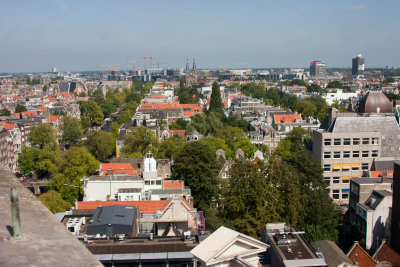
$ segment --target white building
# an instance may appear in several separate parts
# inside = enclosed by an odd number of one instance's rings
[[[390,210],[392,206],[392,192],[385,190],[374,190],[367,200],[363,203],[358,203],[356,206],[356,210],[357,220],[365,237],[366,241],[366,248],[369,249],[376,250],[381,244],[382,240],[387,238],[389,235],[389,229],[388,225],[390,225],[389,219]]]
[[[359,90],[355,92],[343,92],[343,89],[332,89],[326,94],[327,95],[322,97],[326,100],[326,101],[328,105],[332,105],[334,102],[338,102],[342,100],[346,100],[352,98],[358,98],[360,94],[360,92]]]

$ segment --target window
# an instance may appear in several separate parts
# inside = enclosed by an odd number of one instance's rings
[[[329,185],[330,183],[330,177],[324,177],[324,182]]]
[[[379,157],[378,156],[378,150],[372,150],[372,152],[371,156],[375,158]]]
[[[385,138],[385,135],[382,135],[382,140],[386,139]]]
[[[329,146],[331,145],[331,139],[330,138],[328,139],[324,139],[324,145]]]
[[[341,152],[339,151],[334,151],[334,158],[340,158],[341,154],[340,156]]]
[[[146,180],[148,181],[145,181],[145,185],[150,185],[150,181]]]
[[[367,163],[362,163],[362,170],[369,170],[369,164]]]
[[[347,193],[342,193],[342,199],[348,199],[349,198],[349,194]]]
[[[379,144],[379,138],[377,137],[372,137],[372,139],[371,143],[375,145]]]
[[[371,144],[370,143],[370,138],[363,138],[362,140],[362,144],[365,145]]]
[[[340,138],[336,138],[335,137],[334,142],[335,147],[337,145],[341,145],[341,139]]]
[[[332,195],[333,199],[339,199],[339,190],[333,190],[333,194]]]
[[[360,143],[360,138],[353,138],[353,145],[359,145]]]
[[[351,139],[349,138],[344,138],[343,141],[343,145],[351,145]]]
[[[391,151],[394,151],[394,147],[391,147]]]
[[[156,180],[156,185],[161,185],[161,180]]]
[[[347,171],[350,170],[350,164],[346,163],[341,165],[343,166],[342,167],[343,171]]]
[[[331,152],[324,152],[324,158],[331,158]]]
[[[331,171],[331,165],[329,164],[324,164],[324,170],[323,168],[324,172],[328,172]]]
[[[350,151],[344,151],[343,154],[343,158],[350,158]]]
[[[340,177],[333,177],[333,184],[336,184],[340,183]]]
[[[358,163],[353,163],[352,166],[352,170],[359,170],[360,166],[360,164]]]
[[[359,158],[360,156],[360,151],[353,151],[353,158]]]
[[[362,151],[362,157],[364,158],[369,157],[369,151]]]

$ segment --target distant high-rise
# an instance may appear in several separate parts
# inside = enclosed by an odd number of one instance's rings
[[[352,75],[356,75],[355,76],[359,75],[363,75],[365,67],[364,65],[365,61],[361,54],[357,54],[355,58],[352,59]]]
[[[322,77],[326,75],[326,63],[322,61],[314,61],[310,63],[310,75],[313,76],[318,77]]]
[[[56,73],[57,72],[56,67],[53,67],[52,69],[52,73]]]

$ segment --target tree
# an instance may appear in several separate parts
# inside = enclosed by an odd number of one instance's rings
[[[124,155],[128,156],[131,155],[137,155],[144,156],[147,151],[151,150],[151,146],[157,147],[159,143],[157,138],[152,130],[144,126],[137,126],[139,127],[134,127],[130,133],[125,134],[124,139],[125,140],[124,145]]]
[[[212,112],[219,113],[223,113],[223,105],[220,92],[220,88],[218,82],[216,81],[214,81],[212,85],[212,91],[210,99],[210,104],[209,111]]]
[[[32,127],[30,132],[28,136],[28,140],[32,146],[42,149],[53,151],[57,150],[58,148],[57,140],[55,131],[50,124],[44,123],[36,126]]]
[[[96,160],[85,147],[79,147],[73,146],[62,154],[57,160],[57,174],[50,180],[49,184],[50,188],[55,190],[59,192],[64,200],[72,204],[77,200],[81,199],[82,195],[82,191],[81,187],[83,184],[82,177],[89,176],[95,172],[99,167],[100,162]]]
[[[99,131],[94,131],[88,134],[87,140],[86,140],[85,144],[90,153],[94,155],[98,160],[102,162],[106,159],[114,154],[115,150],[115,142],[116,138],[114,138],[112,134],[101,130]]]
[[[193,128],[201,134],[206,136],[208,128],[207,122],[207,118],[205,114],[203,113],[196,113],[192,118],[190,123]]]
[[[90,100],[91,101],[87,101],[81,102],[80,106],[81,112],[81,116],[89,119],[90,124],[95,125],[101,125],[104,117],[104,115],[99,105],[94,101]]]
[[[42,89],[43,92],[46,93],[48,89],[47,85],[44,85]]]
[[[62,119],[61,126],[60,124],[60,129],[62,133],[61,140],[61,142],[69,146],[77,144],[82,138],[83,137],[83,133],[80,121],[77,119],[72,117],[66,116],[65,115]]]
[[[300,113],[301,113],[302,117],[305,118],[312,117],[316,115],[317,109],[315,105],[310,101],[306,99],[305,99],[297,102],[296,107],[296,111]]]
[[[206,119],[207,127],[207,134],[215,134],[223,125],[219,116],[214,112],[210,112],[207,117]],[[221,114],[220,112],[219,114]]]
[[[295,130],[288,134],[287,139],[281,141],[275,153],[275,156],[280,156],[279,164],[274,162],[269,168],[270,176],[274,181],[282,193],[281,198],[284,207],[283,214],[292,224],[296,225],[301,229],[308,229],[310,237],[317,236],[322,234],[331,240],[336,241],[338,233],[336,227],[341,219],[341,214],[338,207],[334,204],[326,189],[326,185],[323,180],[321,165],[309,155],[304,146],[310,136],[305,129],[295,128]],[[285,150],[280,146],[285,143]],[[320,228],[325,230],[321,233]],[[275,162],[272,157],[271,161]]]
[[[332,81],[328,83],[327,88],[337,88],[342,89],[343,87],[342,83],[338,81]]]
[[[187,141],[176,136],[173,136],[169,138],[161,142],[161,143],[156,155],[157,158],[171,158],[176,159],[178,154],[180,153],[187,143]]]
[[[11,114],[11,112],[6,108],[2,108],[0,111],[0,116],[10,116]]]
[[[62,198],[61,194],[53,190],[49,190],[48,192],[44,193],[39,196],[39,200],[53,213],[62,212],[70,209],[73,205],[62,199]]]
[[[320,86],[314,83],[312,84],[307,87],[307,91],[310,92],[314,92],[319,93],[317,92],[322,92],[323,90]]]
[[[220,191],[218,173],[221,167],[216,158],[216,155],[209,146],[198,141],[196,141],[187,143],[185,146],[176,158],[173,165],[174,172],[173,173],[173,179],[184,180],[186,185],[190,187],[194,198],[196,207],[203,209],[213,207],[218,200]]]
[[[29,147],[23,146],[22,146],[21,150],[18,154],[18,158],[17,162],[21,173],[29,173],[35,170],[35,160],[33,151]]]
[[[226,157],[232,159],[234,155],[234,151],[226,144],[224,139],[219,138],[215,137],[206,137],[204,138],[203,138],[198,142],[202,143],[206,144],[204,145],[211,147],[209,148],[213,151],[214,155],[218,149],[223,149],[225,152]]]
[[[236,160],[230,171],[230,177],[227,188],[224,192],[224,208],[227,218],[234,221],[235,229],[258,239],[261,234],[262,227],[268,222],[279,221],[280,217],[276,208],[279,200],[279,193],[278,188],[271,186],[269,182],[261,170],[265,167],[263,165],[260,170],[257,165],[249,161],[242,161]]]
[[[15,113],[25,112],[27,111],[26,107],[19,103],[18,102],[15,108]]]
[[[238,148],[240,142],[248,140],[246,133],[241,129],[237,127],[228,126],[224,126],[217,132],[215,136],[219,138],[224,139],[227,145],[234,151]]]

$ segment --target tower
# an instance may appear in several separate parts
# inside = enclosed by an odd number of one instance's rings
[[[320,77],[324,77],[326,73],[326,64],[325,62],[316,60],[310,63],[310,74],[311,76]]]
[[[357,54],[355,58],[352,59],[352,75],[356,76],[358,75],[362,75],[364,74],[365,64],[364,66],[365,61],[361,54]]]
[[[187,86],[191,86],[193,84],[197,82],[197,73],[195,60],[193,57],[193,61],[192,70],[189,69],[189,60],[187,59],[185,75],[186,81],[185,85]]]

